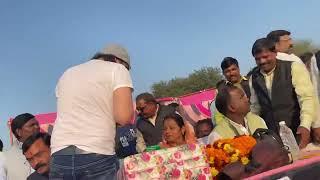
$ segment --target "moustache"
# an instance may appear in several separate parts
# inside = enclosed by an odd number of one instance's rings
[[[263,66],[269,64],[267,63],[263,63],[259,64],[259,66]]]
[[[42,163],[38,164],[37,164],[34,169],[37,171],[39,168],[46,166],[46,164]]]

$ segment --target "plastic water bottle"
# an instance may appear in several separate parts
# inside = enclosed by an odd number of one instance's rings
[[[285,121],[282,121],[278,124],[280,125],[280,129],[279,133],[281,138],[284,145],[288,147],[293,159],[293,161],[297,160],[299,155],[299,147],[295,139],[294,135],[292,131],[285,123]]]

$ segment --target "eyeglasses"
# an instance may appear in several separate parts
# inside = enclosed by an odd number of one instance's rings
[[[268,129],[258,128],[254,133],[252,136],[256,139],[261,140],[262,140],[268,137],[272,139],[279,144],[284,151],[291,155],[288,150],[289,150],[288,146],[285,146],[282,141],[280,137],[274,132],[273,131]],[[245,172],[249,173],[253,172],[260,167],[261,167],[262,164],[255,161],[255,160],[252,156],[252,151],[249,155],[248,159],[250,160],[248,164],[246,165],[245,166]]]
[[[139,112],[142,112],[147,108],[150,103],[151,102],[145,102],[144,106],[140,107],[138,107],[135,109]]]
[[[259,139],[260,140],[264,139],[264,137],[271,137],[273,139],[282,146],[285,146],[282,141],[280,137],[274,132],[273,131],[268,129],[259,128],[254,132],[253,136],[255,139]]]
[[[265,138],[266,137],[270,137],[274,140],[280,145],[283,150],[289,154],[291,158],[290,157],[291,163],[293,159],[288,146],[284,144],[283,143],[280,137],[274,132],[273,131],[268,129],[259,128],[254,132],[253,136],[256,140],[257,139],[261,140]]]
[[[143,110],[148,106],[143,106],[145,107],[137,107],[137,111],[141,112],[145,111]]]

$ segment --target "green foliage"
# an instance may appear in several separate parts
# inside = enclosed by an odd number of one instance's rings
[[[299,56],[306,52],[313,52],[313,53],[318,50],[320,49],[320,47],[316,45],[310,40],[299,40],[295,42],[294,41],[293,53],[297,55],[298,56]]]
[[[204,67],[199,70],[196,70],[187,77],[185,78],[175,78],[168,81],[161,81],[153,84],[151,88],[153,93],[155,97],[174,97],[183,95],[189,93],[196,92],[201,90],[215,87],[215,85],[218,81],[222,79],[222,77],[221,72],[219,68],[208,67]]]

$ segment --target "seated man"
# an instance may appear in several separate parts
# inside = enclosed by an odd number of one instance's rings
[[[256,115],[250,112],[250,106],[249,101],[246,95],[243,90],[232,85],[227,85],[220,89],[215,101],[217,109],[220,112],[225,116],[225,120],[220,122],[214,129],[212,133],[209,136],[209,142],[212,143],[217,140],[223,138],[232,138],[239,135],[252,135],[256,129],[261,128],[268,129],[263,119]]]
[[[49,179],[48,174],[49,176],[50,153],[51,155],[50,144],[50,135],[46,133],[36,133],[26,139],[22,146],[23,153],[31,166],[31,167],[36,170],[26,179],[29,180],[45,180]]]
[[[136,97],[136,108],[139,113],[137,119],[137,141],[136,148],[138,152],[143,152],[147,146],[151,146],[158,145],[162,140],[163,127],[163,123],[164,117],[175,112],[177,107],[173,106],[167,106],[158,104],[158,103],[153,95],[149,93],[142,93]]]

